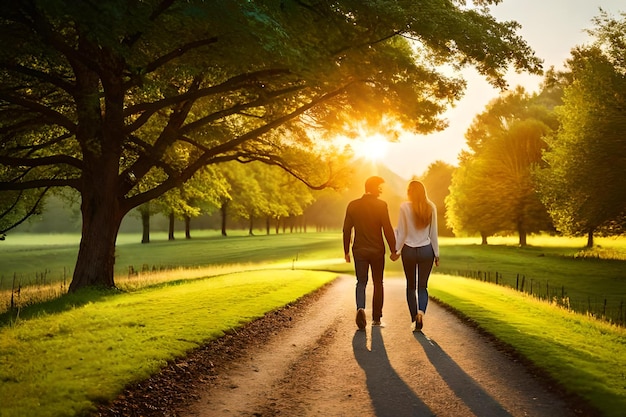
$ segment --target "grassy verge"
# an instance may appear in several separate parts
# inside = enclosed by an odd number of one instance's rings
[[[623,417],[626,403],[626,329],[596,320],[591,317],[574,313],[500,286],[452,276],[434,275],[429,284],[431,295],[469,317],[483,329],[514,349],[572,392],[582,397],[608,417]]]
[[[131,293],[105,293],[88,291],[72,297],[77,306],[56,314],[46,314],[0,328],[0,417],[25,416],[52,417],[80,415],[93,410],[96,403],[114,398],[126,385],[146,378],[156,372],[170,360],[180,356],[204,342],[222,336],[224,332],[242,325],[291,302],[331,281],[337,274],[318,272],[283,270],[269,270],[225,275],[211,278],[151,287]]]
[[[598,246],[591,250],[583,250],[584,239],[575,239],[540,236],[529,238],[529,246],[521,248],[517,246],[513,238],[491,239],[488,246],[481,245],[476,240],[462,239],[443,239],[441,247],[441,267],[435,271],[456,276],[468,276],[495,282],[497,277],[499,283],[551,301],[555,301],[576,311],[584,313],[590,311],[597,317],[604,317],[608,320],[622,324],[626,323],[626,276],[624,272],[626,264],[626,239],[597,239]]]

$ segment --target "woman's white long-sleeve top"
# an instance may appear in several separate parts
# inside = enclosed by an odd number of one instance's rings
[[[412,203],[408,201],[401,203],[399,212],[398,225],[396,229],[396,249],[399,253],[405,244],[411,247],[420,247],[432,244],[435,257],[439,257],[438,231],[437,226],[437,212],[436,207],[433,202],[428,201],[432,208],[431,222],[426,228],[417,228],[412,210]]]

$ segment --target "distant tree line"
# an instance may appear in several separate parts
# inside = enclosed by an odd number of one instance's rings
[[[384,199],[388,202],[391,217],[395,219],[400,202],[406,198],[406,187],[410,180],[401,177],[381,164],[355,160],[356,167],[342,189],[312,190],[278,168],[256,163],[246,164],[229,163],[215,167],[210,176],[206,172],[201,181],[190,181],[174,192],[139,207],[125,218],[120,228],[121,232],[132,233],[143,232],[142,243],[150,243],[150,231],[168,232],[169,239],[175,239],[182,231],[185,238],[191,238],[194,230],[220,230],[225,237],[229,230],[247,230],[249,234],[289,233],[339,230],[342,225],[345,209],[349,201],[363,194],[365,178],[374,174],[383,176],[386,182]],[[40,214],[32,217],[15,231],[21,233],[79,233],[81,228],[79,204],[69,193],[52,195],[45,201]],[[428,188],[429,197],[438,207],[439,231],[442,236],[454,236],[446,224],[446,208],[444,203],[455,167],[442,161],[437,161],[429,166],[422,175],[411,178],[422,180]],[[200,189],[210,190],[203,194]],[[281,195],[290,195],[285,200]]]

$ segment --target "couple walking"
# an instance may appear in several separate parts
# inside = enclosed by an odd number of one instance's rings
[[[356,323],[359,329],[366,328],[366,289],[370,268],[374,287],[372,311],[372,325],[380,325],[384,298],[383,275],[385,260],[385,248],[383,234],[388,244],[391,252],[390,260],[395,261],[401,257],[406,280],[406,297],[411,319],[415,324],[415,331],[421,331],[428,302],[427,284],[433,265],[439,265],[439,254],[436,207],[428,198],[423,184],[418,181],[410,181],[407,191],[408,201],[401,203],[397,228],[394,233],[389,217],[387,203],[379,199],[384,181],[382,177],[374,176],[367,179],[365,183],[365,193],[361,198],[351,201],[347,207],[343,228],[343,243],[346,262],[351,262],[350,247],[351,241],[356,277]],[[354,228],[354,240],[351,236]]]

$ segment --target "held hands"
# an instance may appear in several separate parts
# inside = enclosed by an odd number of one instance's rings
[[[439,257],[435,257],[434,263],[436,264],[434,265],[438,267],[440,262],[439,261]]]
[[[401,257],[401,255],[395,252],[390,254],[390,259],[395,262],[396,261]],[[347,264],[351,262],[351,259],[350,254],[345,254],[344,258]],[[438,258],[436,258],[436,264],[438,267]]]

